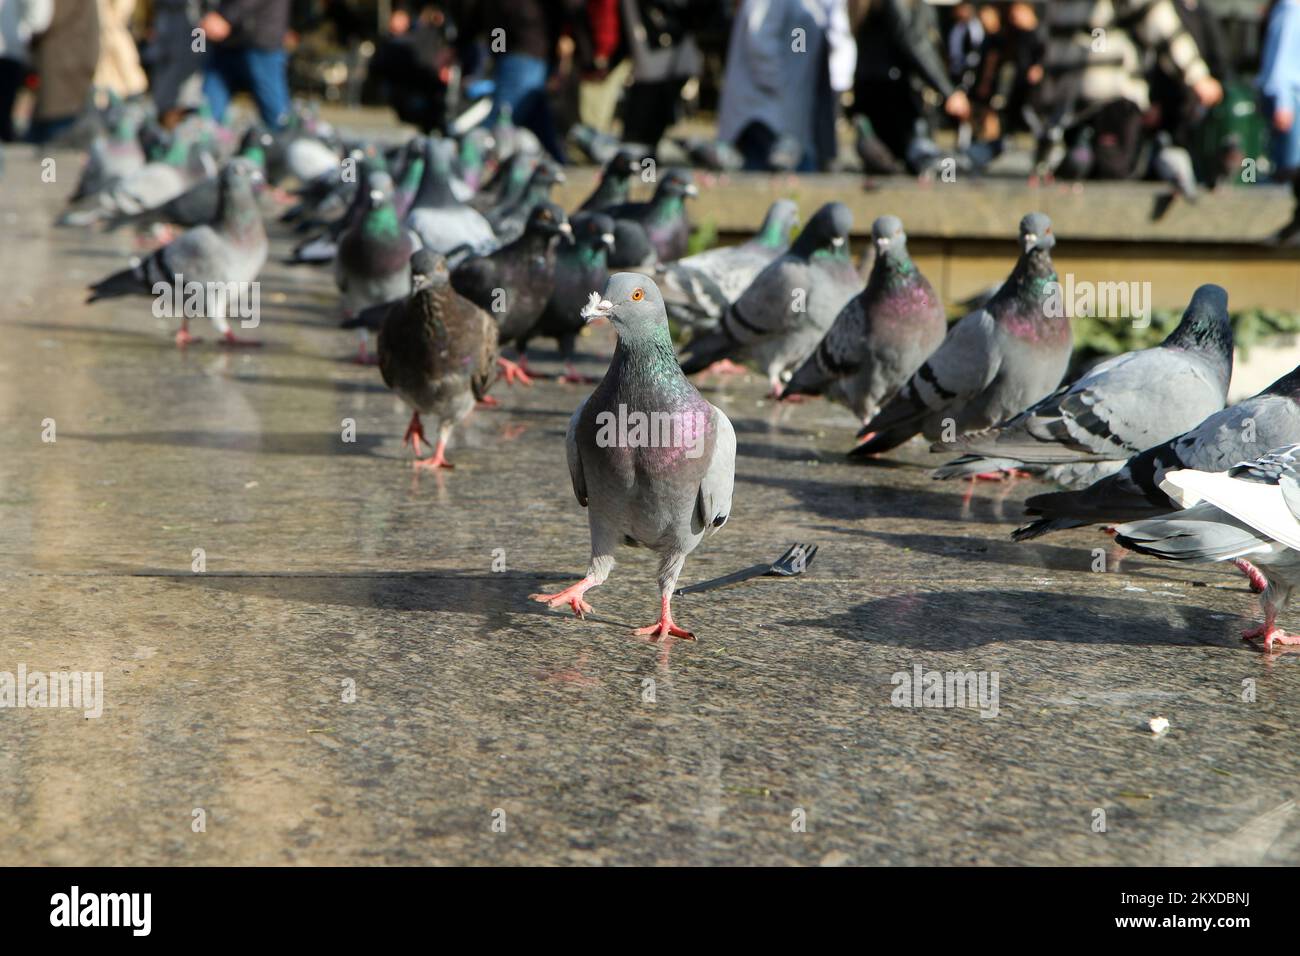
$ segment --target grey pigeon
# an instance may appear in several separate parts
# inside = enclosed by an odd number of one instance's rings
[[[765,267],[788,250],[790,233],[798,221],[798,207],[792,200],[779,199],[770,206],[758,233],[751,239],[739,245],[717,247],[657,267],[653,275],[664,297],[670,319],[695,332],[709,331],[717,328],[726,309],[738,298]]]
[[[611,135],[597,130],[584,124],[577,124],[569,130],[569,136],[584,154],[595,163],[605,165],[622,149],[640,156],[652,156],[654,151],[648,144],[626,143]]]
[[[617,546],[625,544],[650,548],[659,558],[660,616],[656,623],[635,632],[655,640],[668,635],[693,640],[693,635],[673,622],[670,601],[685,560],[704,538],[724,525],[731,513],[736,451],[735,433],[725,414],[705,400],[678,369],[663,302],[652,279],[635,273],[618,273],[611,276],[602,294],[593,292],[585,317],[610,319],[619,339],[606,376],[570,419],[565,443],[573,490],[580,505],[588,509],[592,556],[584,579],[558,593],[530,595],[551,607],[569,606],[581,618],[592,610],[583,595],[606,580],[614,565]]]
[[[364,211],[370,192],[377,190],[391,195],[395,190],[391,177],[387,171],[383,157],[374,152],[363,156],[357,169],[357,187],[345,212],[341,217],[327,225],[320,233],[297,244],[287,262],[291,264],[307,264],[322,265],[333,262],[337,255],[339,239],[345,230],[355,224]]]
[[[1101,523],[1112,524],[1159,516],[1175,510],[1177,505],[1160,486],[1167,473],[1177,470],[1222,471],[1242,461],[1258,457],[1263,451],[1300,441],[1300,365],[1257,395],[1217,412],[1184,433],[1131,457],[1119,471],[1081,490],[1050,493],[1031,497],[1025,502],[1026,514],[1038,520],[1012,533],[1015,540],[1027,540],[1057,530]]]
[[[485,183],[467,204],[482,214],[494,208],[514,201],[522,195],[537,164],[537,157],[523,153],[518,153],[499,166],[493,176]]]
[[[343,318],[339,328],[378,332],[391,305],[410,297],[408,292],[382,303],[375,304],[362,309],[351,316]],[[425,249],[416,249],[409,260],[410,278],[410,288],[413,289],[422,284],[427,284],[434,271],[441,264],[445,269],[445,259]]]
[[[734,172],[743,168],[744,158],[734,145],[725,141],[697,136],[674,138],[674,142],[684,152],[695,167],[718,172]]]
[[[445,262],[438,256],[423,272],[410,297],[391,306],[384,319],[378,339],[379,365],[384,382],[413,410],[403,442],[413,444],[416,469],[452,468],[444,453],[452,429],[474,409],[475,401],[484,399],[496,375],[497,333],[492,317],[454,291]],[[433,415],[438,423],[438,439],[432,457],[420,458],[422,441],[427,442],[420,415]]]
[[[876,133],[868,117],[864,114],[858,114],[854,119],[855,141],[855,150],[863,165],[864,171],[869,175],[891,175],[900,174],[905,170],[887,146]]]
[[[647,202],[628,202],[603,209],[616,220],[616,245],[609,262],[612,268],[649,268],[657,261],[672,261],[683,257],[687,251],[691,227],[686,211],[685,198],[698,196],[698,192],[689,169],[669,169],[661,178],[651,199]]]
[[[138,139],[134,112],[119,106],[111,109],[107,117],[108,128],[105,134],[96,137],[89,149],[87,159],[76,188],[69,201],[78,202],[109,188],[145,165],[145,156]]]
[[[521,338],[518,343],[521,354],[527,347],[529,338],[539,336],[553,337],[557,340],[565,366],[564,381],[575,382],[585,381],[574,366],[577,336],[585,324],[581,311],[593,289],[603,289],[609,275],[607,256],[615,241],[613,219],[605,214],[596,212],[579,212],[571,221],[574,243],[559,245],[555,257],[553,290],[540,318],[532,330]]]
[[[531,213],[541,204],[551,202],[551,194],[555,186],[565,181],[564,173],[553,161],[544,158],[538,162],[522,195],[508,205],[491,210],[485,216],[492,227],[499,245],[506,245],[522,235]]]
[[[171,288],[178,280],[187,286],[199,282],[208,291],[220,286],[227,290],[251,284],[256,280],[267,258],[267,237],[252,188],[253,171],[245,160],[235,159],[223,169],[221,208],[214,224],[195,227],[159,249],[133,267],[111,275],[92,286],[88,302],[124,295],[155,295],[155,286],[161,282]],[[205,312],[228,345],[255,344],[236,337],[229,327],[226,310],[214,309],[210,298],[205,304]],[[183,315],[181,329],[177,334],[177,345],[184,345],[191,341],[188,331],[188,317]]]
[[[1168,211],[1178,198],[1194,203],[1200,198],[1193,161],[1189,152],[1182,147],[1175,145],[1168,131],[1161,131],[1157,137],[1151,161],[1151,174],[1154,178],[1167,183],[1172,187],[1168,192],[1155,197],[1151,216],[1152,220],[1160,220]]]
[[[948,326],[942,301],[910,257],[902,221],[893,216],[882,216],[873,223],[873,244],[877,252],[866,287],[845,305],[814,352],[794,374],[781,396],[822,394],[846,406],[863,422],[869,421],[942,342]]]
[[[554,288],[556,245],[561,239],[572,242],[572,229],[562,209],[553,203],[543,202],[534,209],[523,235],[513,242],[488,255],[471,258],[452,271],[452,284],[456,291],[491,313],[499,325],[500,343],[511,343],[526,337],[538,321]],[[529,381],[527,374],[512,362],[500,359],[508,384],[518,379],[525,383]]]
[[[682,367],[687,374],[697,373],[716,362],[732,359],[753,362],[767,378],[774,396],[779,396],[784,375],[796,369],[810,356],[845,304],[861,289],[861,280],[850,257],[848,239],[853,216],[845,205],[832,201],[817,211],[786,253],[767,265],[725,313],[717,331],[694,337],[683,352]]]
[[[131,215],[160,206],[183,192],[198,181],[215,173],[217,164],[203,143],[188,142],[178,134],[166,153],[158,160],[147,163],[134,171],[109,184],[93,196],[94,202],[89,207],[69,210],[58,219],[59,226],[84,226],[108,221],[120,215]]]
[[[486,251],[496,247],[497,239],[488,221],[478,212],[456,199],[450,188],[452,161],[450,151],[455,146],[448,141],[431,138],[427,143],[423,180],[407,217],[407,225],[419,238],[423,246],[436,253],[445,254],[461,246]]]
[[[1112,357],[1007,422],[988,430],[959,437],[950,444],[938,445],[932,450],[967,453],[933,472],[937,479],[1016,469],[1042,475],[1069,488],[1081,488],[1120,469],[1130,456],[1185,432],[1225,406],[1233,362],[1233,338],[1226,291],[1215,285],[1203,285],[1196,291],[1178,326],[1159,346]]]
[[[1300,644],[1300,636],[1288,634],[1277,625],[1277,618],[1300,583],[1300,476],[1298,456],[1300,445],[1292,444],[1275,449],[1255,460],[1239,463],[1225,471],[1179,470],[1169,471],[1161,481],[1161,489],[1186,509],[1166,517],[1138,520],[1116,527],[1116,542],[1131,550],[1169,560],[1210,562],[1247,560],[1260,569],[1268,584],[1261,597],[1264,614],[1264,625],[1243,633],[1243,640],[1262,638],[1266,652],[1275,644],[1288,645]]]
[[[373,189],[368,193],[363,210],[354,223],[340,235],[335,263],[335,280],[341,294],[342,314],[351,317],[367,307],[405,297],[411,290],[411,256],[415,247],[415,241],[409,232],[402,227],[392,202],[381,190]]]
[[[932,441],[986,428],[1017,414],[1057,389],[1066,370],[1072,349],[1072,335],[1068,316],[1052,307],[1057,279],[1050,252],[1055,243],[1049,218],[1039,212],[1023,217],[1019,230],[1021,253],[1009,278],[986,306],[966,315],[951,328],[940,346],[858,435],[862,440],[850,455],[868,455],[896,448],[920,431]]]

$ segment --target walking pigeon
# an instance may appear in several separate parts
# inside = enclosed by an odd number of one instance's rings
[[[779,199],[770,206],[758,233],[751,239],[739,245],[717,247],[657,267],[653,275],[664,298],[670,319],[697,333],[716,329],[724,312],[745,290],[763,268],[788,250],[790,232],[798,221],[798,207],[792,200]]]
[[[877,252],[866,287],[845,305],[816,349],[794,374],[781,396],[824,394],[849,408],[863,422],[869,421],[942,342],[948,326],[942,302],[910,257],[902,221],[893,216],[882,216],[873,223],[873,243]]]
[[[1019,413],[1057,388],[1066,370],[1073,345],[1068,316],[1053,307],[1053,290],[1059,288],[1050,250],[1056,244],[1049,218],[1034,212],[1022,218],[1019,231],[1022,251],[1010,277],[986,306],[963,317],[903,387],[860,431],[861,443],[850,453],[853,457],[892,450],[920,431],[932,441],[988,427]]]
[[[213,224],[195,227],[159,249],[133,267],[117,272],[93,285],[87,302],[124,295],[157,295],[157,286],[192,288],[194,283],[204,286],[205,312],[228,345],[259,344],[235,337],[226,320],[234,290],[242,300],[243,289],[253,285],[266,261],[268,250],[267,236],[252,189],[253,172],[246,160],[232,160],[222,172],[222,194],[219,214]],[[188,315],[183,313],[176,340],[179,347],[192,341],[188,328]]]
[[[675,624],[669,604],[685,559],[705,537],[723,526],[731,513],[736,449],[735,433],[727,417],[704,399],[678,369],[663,302],[653,281],[636,273],[617,273],[610,277],[602,294],[592,293],[585,318],[608,317],[618,334],[618,344],[605,377],[570,419],[565,443],[574,496],[587,511],[591,535],[591,560],[585,578],[555,594],[532,594],[530,598],[556,608],[567,604],[581,618],[593,609],[584,599],[585,592],[605,582],[615,563],[615,550],[621,543],[649,548],[659,557],[660,616],[658,622],[634,632],[657,640],[665,635],[694,640],[694,634]]]
[[[440,256],[423,271],[410,297],[391,305],[381,326],[378,342],[379,366],[384,381],[413,411],[402,444],[412,443],[416,458],[412,465],[416,470],[454,467],[446,460],[445,451],[452,429],[472,411],[476,400],[484,399],[495,377],[498,331],[490,315],[454,291],[450,283],[450,273]],[[422,441],[427,442],[420,415],[434,416],[438,423],[438,440],[431,458],[420,458]]]
[[[1159,346],[1110,358],[1006,423],[981,432],[959,436],[951,443],[936,445],[933,450],[967,453],[932,473],[938,479],[1017,469],[1038,473],[1069,488],[1081,488],[1120,469],[1130,456],[1185,432],[1225,406],[1233,361],[1233,339],[1225,290],[1215,285],[1202,285],[1195,293],[1178,326]]]
[[[1258,394],[1217,412],[1182,434],[1131,457],[1119,471],[1081,490],[1036,495],[1025,501],[1026,514],[1038,520],[1012,533],[1013,540],[1026,540],[1057,530],[1100,523],[1113,524],[1162,515],[1176,509],[1176,504],[1161,487],[1161,482],[1170,471],[1185,469],[1216,472],[1259,456],[1262,451],[1300,442],[1300,365]]]
[[[530,332],[539,318],[554,288],[556,245],[560,238],[572,242],[572,229],[562,209],[553,203],[545,202],[534,208],[523,236],[489,255],[469,259],[451,273],[452,286],[459,293],[492,314],[499,327],[499,340],[502,344],[514,342]],[[500,358],[508,385],[518,380],[527,385],[530,380],[526,371],[513,362]]]
[[[561,380],[575,383],[584,381],[574,366],[576,338],[586,321],[580,313],[593,289],[603,289],[609,275],[607,256],[615,241],[613,219],[603,213],[579,212],[571,222],[574,239],[573,244],[561,244],[556,253],[554,272],[554,288],[540,318],[532,330],[518,340],[521,354],[526,350],[530,338],[538,336],[554,337],[558,343],[566,368]]]
[[[1300,636],[1290,635],[1276,625],[1278,614],[1286,607],[1294,588],[1300,584],[1300,472],[1297,468],[1300,445],[1290,444],[1224,471],[1176,470],[1168,472],[1161,482],[1161,489],[1186,509],[1168,517],[1140,520],[1116,527],[1116,542],[1131,550],[1169,560],[1215,562],[1248,560],[1261,571],[1268,584],[1260,597],[1264,612],[1264,624],[1241,635],[1245,641],[1261,637],[1266,651],[1275,643],[1286,645],[1300,644]]]
[[[611,268],[652,266],[656,261],[671,261],[683,257],[687,252],[690,229],[685,203],[685,198],[699,196],[689,170],[669,169],[662,177],[651,200],[647,202],[628,202],[603,209],[616,220],[616,245],[610,259]]]
[[[849,299],[861,289],[861,281],[849,254],[848,238],[852,223],[851,212],[842,203],[832,202],[817,211],[788,251],[762,270],[747,289],[724,314],[718,331],[694,337],[687,345],[682,360],[683,371],[690,375],[726,358],[752,361],[767,378],[774,398],[780,393],[783,376],[803,364]]]

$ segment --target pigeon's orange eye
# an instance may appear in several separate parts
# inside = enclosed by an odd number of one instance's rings
[[[644,297],[644,293],[642,289],[638,288],[633,291],[631,295],[632,301],[641,301]]]

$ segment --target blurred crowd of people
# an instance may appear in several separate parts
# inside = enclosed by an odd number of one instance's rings
[[[163,116],[203,106],[221,119],[234,92],[248,91],[267,125],[275,129],[289,112],[288,57],[303,23],[329,23],[341,43],[364,37],[374,52],[368,63],[372,91],[406,120],[427,129],[442,128],[477,101],[489,107],[480,120],[491,124],[505,109],[562,162],[574,124],[653,150],[686,109],[716,108],[718,138],[746,169],[824,170],[841,162],[836,130],[852,127],[860,160],[870,173],[923,172],[942,129],[953,130],[965,168],[979,170],[1001,154],[1009,137],[1028,132],[1036,146],[1035,171],[1048,176],[1063,168],[1078,177],[1122,179],[1144,176],[1157,139],[1187,148],[1205,181],[1215,181],[1237,157],[1258,155],[1276,179],[1295,181],[1300,162],[1300,0],[1260,0],[1259,34],[1248,46],[1244,78],[1241,50],[1229,43],[1206,0],[1067,0],[979,3],[921,0],[394,0],[387,23],[371,27],[377,6],[340,0],[152,0],[133,22],[136,0],[0,0],[0,140],[15,138],[14,97],[25,84],[36,92],[26,137],[44,142],[75,122],[93,88],[125,97],[148,89]],[[1240,117],[1257,116],[1254,144]]]

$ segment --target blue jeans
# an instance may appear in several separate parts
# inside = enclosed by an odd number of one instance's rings
[[[289,116],[290,102],[287,78],[287,53],[282,49],[271,50],[217,47],[209,51],[204,62],[203,92],[215,119],[223,122],[233,93],[246,89],[253,96],[264,124],[274,130],[282,128]]]
[[[495,59],[493,108],[485,123],[489,126],[495,123],[502,105],[510,105],[513,123],[529,129],[536,135],[545,149],[561,162],[565,161],[564,148],[556,133],[548,101],[546,87],[548,68],[544,60],[522,54],[500,54]]]

